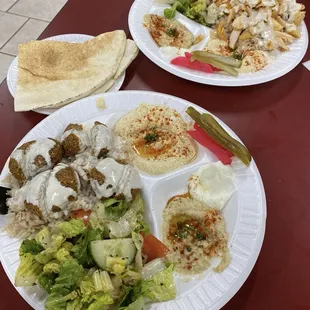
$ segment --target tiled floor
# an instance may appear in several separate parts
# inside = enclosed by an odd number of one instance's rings
[[[10,64],[17,54],[18,44],[37,39],[50,22],[57,14],[66,2],[68,0],[0,0],[0,84],[5,78]]]

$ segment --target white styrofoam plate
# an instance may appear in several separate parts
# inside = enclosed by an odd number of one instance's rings
[[[7,80],[8,88],[10,92],[13,97],[15,96],[17,84],[18,74],[18,56],[12,62],[9,68],[7,75]],[[94,36],[87,35],[83,34],[66,34],[60,35],[50,37],[43,40],[50,40],[63,42],[78,43],[82,43],[90,39],[94,38]],[[112,87],[107,92],[114,92],[118,91],[121,87],[124,81],[125,77],[125,71],[115,82]],[[43,114],[48,115],[58,110],[59,108],[54,109],[48,108],[39,108],[34,110],[35,112]]]
[[[176,275],[177,296],[175,300],[151,305],[147,309],[173,310],[220,309],[238,291],[250,273],[258,257],[264,237],[266,217],[266,201],[263,184],[254,159],[249,167],[244,166],[238,159],[234,159],[232,165],[235,172],[237,189],[223,210],[223,214],[229,239],[229,247],[232,258],[230,265],[221,273],[215,273],[210,270],[188,282]],[[193,106],[200,112],[208,112],[203,109],[189,102],[179,98],[164,94],[142,91],[122,91],[114,93],[107,93],[85,98],[63,108],[50,115],[33,128],[20,142],[17,147],[27,141],[49,137],[59,137],[69,123],[92,123],[97,120],[106,124],[111,127],[125,114],[142,103],[167,105],[179,111],[185,120],[191,120],[185,111],[188,106]],[[186,184],[189,176],[203,164],[217,160],[211,152],[199,145],[198,155],[195,160],[176,171],[156,176],[151,176],[141,172],[143,198],[146,205],[146,216],[153,234],[161,239],[162,213],[168,199],[177,194],[186,192],[187,188]],[[20,244],[18,240],[9,238],[3,231],[0,235],[0,258],[4,269],[12,283],[19,263],[18,249]],[[26,301],[36,309],[44,309],[45,292],[37,287],[29,288],[16,288]],[[96,104],[97,98],[104,98],[106,109],[99,109]],[[8,174],[8,165],[7,162],[0,176],[0,182]],[[232,130],[219,120],[223,127],[233,136],[238,139]]]
[[[290,51],[281,53],[269,64],[262,70],[252,73],[240,74],[236,77],[215,73],[205,73],[175,66],[170,64],[169,60],[161,52],[157,45],[151,37],[148,31],[143,25],[143,18],[145,14],[152,14],[163,15],[163,10],[171,6],[163,4],[157,4],[152,0],[135,0],[131,7],[128,20],[129,24],[129,28],[132,36],[141,51],[152,61],[163,69],[175,75],[188,80],[204,84],[222,86],[243,86],[259,84],[273,80],[284,75],[296,67],[303,58],[307,50],[308,44],[308,33],[304,21],[301,26],[301,38],[297,39],[293,44],[289,45]],[[203,34],[205,37],[203,41],[191,48],[192,50],[203,49],[210,36],[210,28],[203,26],[196,22],[191,20],[177,12],[176,19],[188,28],[194,35]]]

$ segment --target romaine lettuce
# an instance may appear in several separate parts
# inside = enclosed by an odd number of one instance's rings
[[[51,242],[51,234],[48,228],[46,227],[45,227],[39,232],[38,232],[35,238],[36,241],[45,249],[49,247]]]
[[[52,292],[47,298],[45,304],[45,309],[48,310],[66,310],[67,306],[67,302],[76,299],[78,296],[78,292],[74,291],[71,292],[66,294],[66,293],[63,294],[59,292]]]
[[[93,263],[92,258],[89,249],[90,243],[93,241],[102,239],[102,231],[99,229],[95,229],[97,230],[90,228],[86,229],[78,240],[76,244],[71,250],[75,259],[79,262],[78,263],[85,267],[89,266],[94,264]]]
[[[143,308],[145,304],[145,299],[143,297],[139,297],[138,299],[129,305],[128,306],[119,308],[119,310],[143,310]]]
[[[19,250],[20,255],[26,254],[27,253],[31,253],[29,254],[35,255],[39,253],[44,250],[43,246],[38,243],[35,239],[25,239],[22,243]]]
[[[26,253],[20,256],[20,263],[15,276],[15,286],[30,286],[34,285],[39,275],[42,273],[43,267],[42,265],[37,263],[33,255],[29,253]]]
[[[174,283],[173,274],[173,265],[171,265],[164,270],[157,273],[149,279],[142,281],[142,285],[141,290],[144,296],[147,297],[153,301],[166,301],[172,299],[176,297],[176,288]]]
[[[57,276],[56,274],[52,273],[42,273],[38,278],[38,283],[46,292],[51,293],[51,289],[54,284],[55,284],[55,280]]]
[[[85,231],[86,227],[84,223],[81,219],[72,219],[69,221],[60,222],[56,224],[56,228],[62,231],[66,236],[66,238],[72,238],[83,233]]]
[[[82,310],[83,308],[83,304],[81,300],[81,298],[77,298],[72,301],[68,302],[67,302],[66,306],[66,310]]]
[[[94,301],[91,303],[87,309],[90,310],[102,310],[106,308],[103,306],[109,305],[114,303],[113,298],[109,295],[105,293],[101,293],[93,296]]]
[[[61,265],[59,274],[55,281],[55,285],[52,288],[52,292],[60,292],[60,293],[73,291],[77,289],[82,281],[85,275],[85,273],[84,268],[80,265],[79,265],[77,261],[73,259],[67,261]]]
[[[58,274],[60,271],[60,266],[58,262],[56,261],[52,261],[48,262],[45,266],[44,264],[43,271],[43,272],[48,273],[54,273]]]

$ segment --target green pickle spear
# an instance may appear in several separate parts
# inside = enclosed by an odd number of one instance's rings
[[[188,107],[186,111],[187,113],[199,126],[202,129],[212,138],[220,145],[231,152],[243,162],[247,166],[249,166],[252,158],[251,155],[246,147],[238,141],[230,136],[213,117],[209,114],[203,113],[205,114],[200,114],[196,109],[192,107]]]
[[[239,68],[241,67],[242,63],[241,61],[232,57],[219,55],[206,51],[194,51],[191,53],[195,56],[197,56],[203,58],[207,58],[215,60],[227,65],[234,67]]]
[[[238,71],[232,66],[222,62],[218,60],[213,59],[208,57],[203,57],[198,55],[194,55],[189,59],[192,61],[197,60],[204,63],[209,64],[233,76],[238,76]]]

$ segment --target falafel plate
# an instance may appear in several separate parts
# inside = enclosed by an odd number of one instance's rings
[[[8,188],[6,223],[0,236],[0,257],[5,271],[22,296],[34,309],[121,309],[126,310],[157,309],[159,301],[161,309],[177,309],[180,300],[186,305],[185,309],[196,309],[186,302],[189,295],[195,300],[203,289],[209,300],[203,302],[204,307],[220,308],[240,287],[255,263],[264,235],[266,210],[264,192],[258,170],[248,151],[229,128],[204,110],[182,99],[158,93],[135,91],[124,91],[85,98],[56,112],[39,123],[19,144],[9,158],[1,174],[1,186]],[[218,298],[211,300],[213,290],[222,286],[218,279],[225,282],[225,290],[219,291]],[[236,283],[231,277],[242,279]]]

